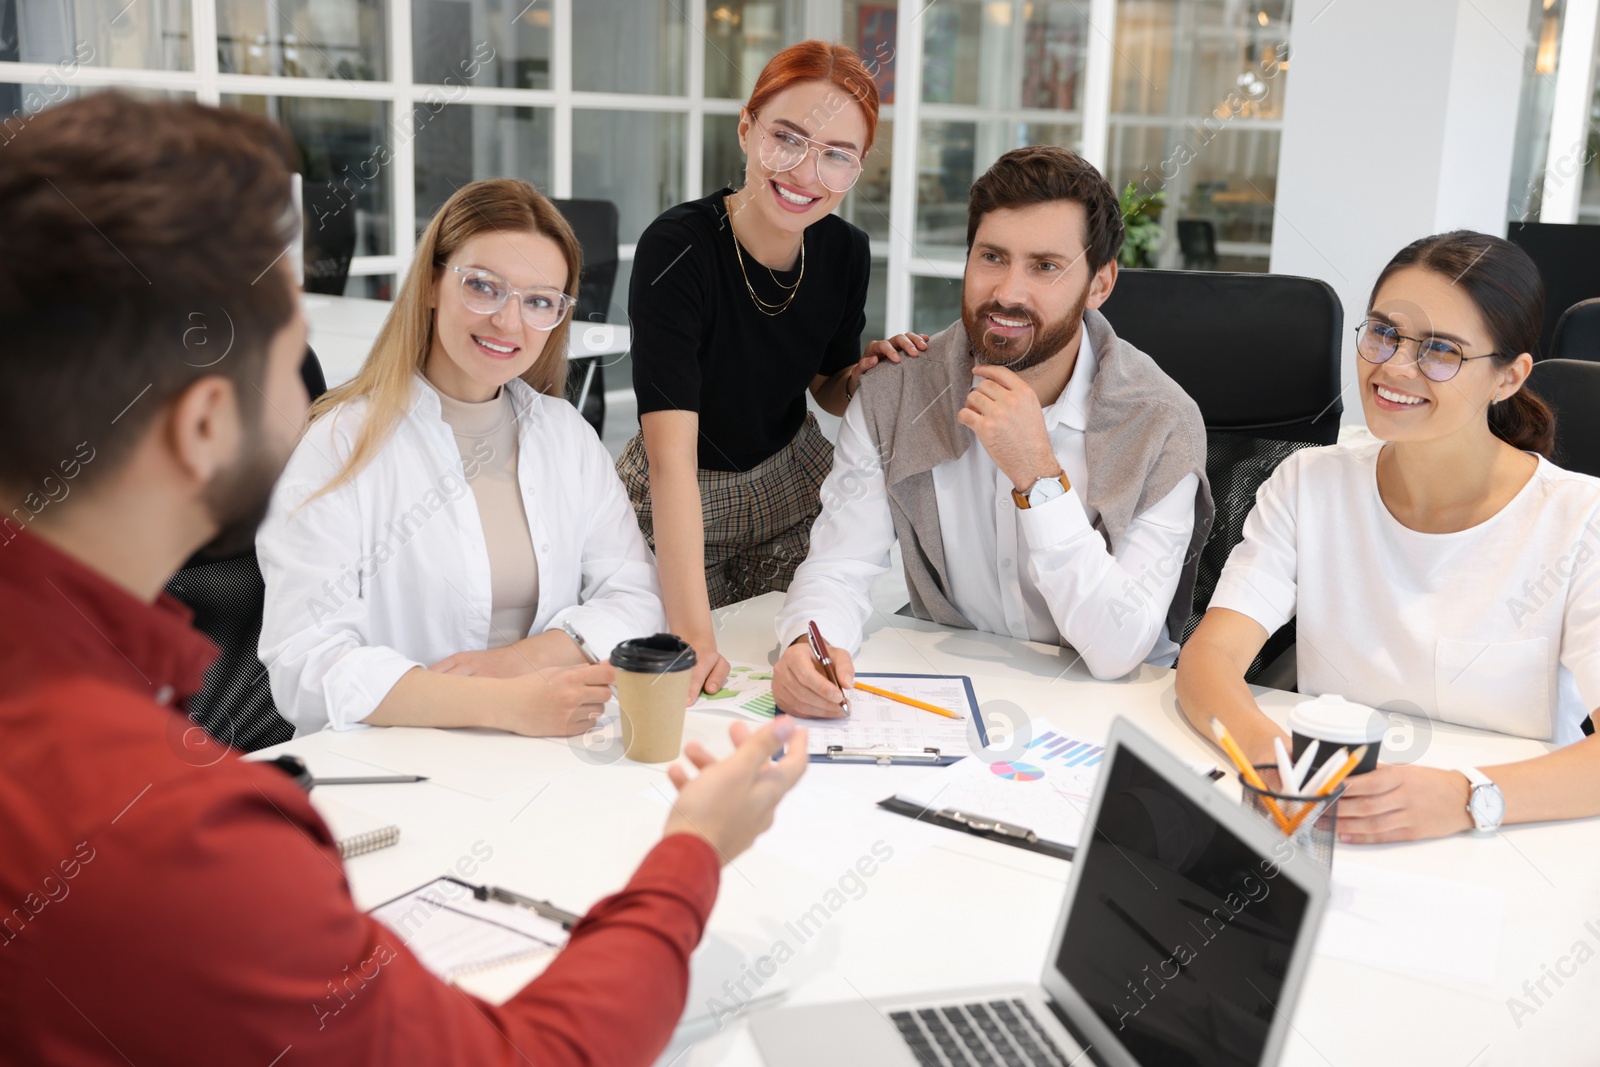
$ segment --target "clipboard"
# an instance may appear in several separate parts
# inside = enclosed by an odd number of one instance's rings
[[[910,717],[905,725],[888,732],[908,735],[906,740],[888,744],[849,743],[849,738],[841,738],[839,743],[831,742],[825,734],[842,728],[837,724],[850,724],[852,720],[804,720],[812,732],[812,743],[822,742],[823,747],[808,756],[812,763],[850,764],[884,766],[901,765],[936,767],[951,765],[970,755],[967,735],[968,721],[975,727],[980,749],[989,746],[989,737],[970,677],[962,675],[887,673],[862,673],[857,675],[860,680],[885,681],[906,680],[959,682],[965,702],[965,709],[968,718],[961,720],[945,719],[928,712],[907,708]],[[958,735],[961,751],[951,751],[951,742]],[[912,739],[913,733],[926,736]]]
[[[1075,854],[1075,847],[1041,838],[1030,829],[951,808],[936,809],[921,807],[894,795],[878,802],[879,807],[899,815],[949,828],[1071,862]]]

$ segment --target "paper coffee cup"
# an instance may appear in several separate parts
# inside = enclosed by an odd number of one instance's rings
[[[615,645],[609,659],[615,670],[615,687],[619,706],[625,758],[650,764],[671,761],[680,755],[691,672],[697,662],[694,651],[686,642],[673,634],[657,634],[650,637],[630,639]]]
[[[1293,759],[1298,760],[1314,739],[1319,742],[1317,754],[1312,766],[1314,772],[1341,746],[1353,751],[1364,744],[1368,747],[1366,753],[1351,773],[1360,774],[1373,770],[1376,766],[1387,725],[1386,717],[1372,708],[1347,701],[1340,695],[1327,694],[1297,704],[1290,712],[1289,725],[1293,740]]]

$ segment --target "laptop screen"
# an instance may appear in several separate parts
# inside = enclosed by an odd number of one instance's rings
[[[1149,1065],[1259,1065],[1308,904],[1308,894],[1279,868],[1292,851],[1285,840],[1281,856],[1263,855],[1218,822],[1145,763],[1128,745],[1118,745],[1102,772],[1104,795],[1091,841],[1078,852],[1078,884],[1064,926],[1055,968],[1138,1062]]]

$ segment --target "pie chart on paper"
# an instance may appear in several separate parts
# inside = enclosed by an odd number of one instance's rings
[[[1026,782],[1037,781],[1044,777],[1043,770],[1030,764],[1008,761],[998,761],[990,765],[992,773],[1006,780]]]

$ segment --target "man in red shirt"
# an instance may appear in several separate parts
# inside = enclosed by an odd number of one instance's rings
[[[283,251],[293,227],[286,141],[264,120],[189,104],[145,104],[106,92],[38,114],[0,153],[0,924],[0,1062],[58,1064],[649,1064],[665,1046],[686,997],[687,964],[716,896],[720,865],[749,845],[806,766],[803,734],[779,723],[752,734],[734,727],[735,754],[718,762],[693,743],[686,754],[700,771],[670,770],[679,795],[661,840],[622,891],[594,906],[548,971],[499,1008],[468,996],[427,973],[392,933],[353,906],[335,843],[298,786],[278,769],[197,750],[182,708],[215,653],[162,588],[169,574],[204,543],[247,544],[303,423],[308,399],[298,377],[307,332]]]

